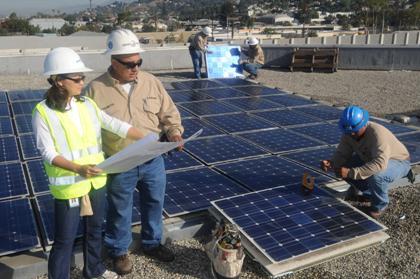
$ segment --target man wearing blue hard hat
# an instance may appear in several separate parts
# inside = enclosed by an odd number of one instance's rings
[[[349,106],[344,110],[339,122],[339,126],[343,133],[341,140],[331,160],[325,160],[321,161],[321,168],[325,171],[331,169],[335,170],[336,175],[343,178],[352,185],[349,189],[347,195],[347,200],[360,201],[364,200],[367,205],[367,213],[376,220],[386,208],[389,202],[388,193],[389,184],[396,180],[406,176],[410,170],[409,152],[406,148],[388,129],[381,125],[373,122],[369,122],[369,112],[362,108],[357,106]]]

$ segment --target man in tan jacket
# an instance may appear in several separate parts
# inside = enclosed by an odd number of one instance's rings
[[[349,106],[344,110],[339,122],[339,126],[344,133],[338,146],[336,151],[331,160],[325,160],[321,161],[321,167],[325,172],[329,169],[334,169],[338,177],[342,177],[352,185],[348,192],[347,198],[351,200],[370,200],[370,206],[367,210],[367,213],[374,218],[378,218],[389,203],[388,192],[389,184],[396,180],[406,176],[410,169],[409,153],[405,146],[387,129],[381,125],[373,122],[368,122],[369,116],[368,111],[356,106]],[[357,195],[360,190],[362,195]]]
[[[179,112],[168,94],[159,80],[150,74],[139,70],[142,63],[140,52],[142,52],[137,36],[129,30],[120,29],[112,32],[107,39],[107,51],[111,56],[111,64],[108,71],[91,82],[86,90],[86,94],[94,100],[100,108],[107,113],[140,129],[145,135],[152,132],[165,135],[169,141],[182,142],[183,129]],[[138,186],[140,194],[140,201],[142,250],[146,255],[165,262],[174,261],[174,256],[173,252],[161,244],[162,234],[162,218],[164,198],[166,183],[166,176],[163,158],[160,156],[127,172],[109,176],[107,185],[108,199],[107,224],[104,242],[113,261],[115,271],[120,274],[130,273],[132,269],[132,264],[128,257],[128,248],[132,241],[131,225],[133,202],[133,192]],[[111,156],[129,145],[132,141],[120,138],[119,136],[109,132],[102,131],[103,149],[107,156]]]
[[[203,62],[203,56],[204,54],[207,50],[207,44],[208,44],[207,40],[210,35],[212,31],[210,27],[204,27],[201,31],[196,34],[189,43],[190,43],[189,48],[190,55],[192,60],[194,71],[194,76],[196,79],[200,79],[202,77],[201,70]]]
[[[263,51],[261,47],[258,43],[258,39],[254,37],[250,37],[247,42],[248,46],[248,49],[242,50],[240,61],[239,61],[242,66],[244,70],[250,74],[248,78],[252,79],[256,79],[258,76],[258,69],[259,69],[263,66],[264,62],[264,55]]]

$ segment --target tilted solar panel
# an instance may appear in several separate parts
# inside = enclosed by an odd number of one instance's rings
[[[177,89],[202,89],[209,88],[222,87],[222,85],[212,80],[209,80],[204,79],[200,80],[194,80],[184,81],[172,83],[173,86]]]
[[[249,81],[244,79],[238,78],[219,78],[214,80],[226,86],[231,86],[235,87],[238,86],[255,85],[255,83]],[[239,89],[238,87],[237,89]]]
[[[205,117],[204,120],[208,121],[223,130],[230,133],[247,131],[264,129],[276,127],[274,125],[247,114],[243,113],[238,114],[234,114],[215,116]]]
[[[6,92],[2,91],[0,91],[0,103],[7,103],[7,97]]]
[[[263,96],[263,98],[275,103],[279,104],[283,106],[290,107],[305,106],[314,104],[316,103],[308,99],[294,95],[288,94],[283,94],[285,95],[267,96]]]
[[[418,130],[413,128],[407,127],[401,124],[396,123],[392,123],[377,119],[373,118],[372,118],[368,121],[371,121],[379,124],[385,127],[389,130],[394,134],[400,134],[405,133],[418,131]]]
[[[18,102],[12,103],[12,110],[14,115],[22,115],[24,114],[31,115],[33,110],[38,103],[40,101],[26,101],[24,102]]]
[[[339,143],[342,136],[342,132],[340,130],[337,125],[329,124],[314,124],[312,125],[304,126],[300,127],[292,128],[289,129],[297,133],[309,136],[317,140],[319,140],[325,142],[329,144],[337,144]]]
[[[15,116],[15,123],[17,128],[18,134],[31,133],[33,132],[32,121],[32,116],[28,114],[24,114],[26,115],[19,115]]]
[[[239,108],[244,111],[266,110],[271,109],[276,109],[282,107],[281,105],[267,101],[262,98],[258,97],[244,97],[246,98],[225,99],[222,101],[228,104]]]
[[[19,154],[15,137],[13,136],[6,136],[4,137],[0,137],[0,163],[15,161],[19,160]]]
[[[315,105],[317,106],[313,106],[297,108],[295,109],[299,111],[319,118],[327,121],[330,120],[337,120],[341,117],[342,111],[342,110],[331,106],[321,105]]]
[[[191,90],[182,90],[180,91],[174,91],[168,94],[172,97],[171,98],[175,103],[190,102],[205,100],[209,100],[213,98],[199,91],[196,92]]]
[[[416,164],[420,163],[420,133],[414,133],[412,134],[402,135],[398,136],[398,138],[407,148],[409,152],[410,156],[411,164]]]
[[[281,155],[283,156],[301,163],[305,165],[319,170],[320,168],[320,161],[323,160],[327,160],[331,159],[336,149],[335,147],[325,147],[321,148],[312,150],[295,152]]]
[[[35,135],[33,134],[25,134],[19,136],[19,140],[21,144],[23,157],[25,161],[26,160],[30,159],[39,158],[41,155],[39,151],[36,146],[36,142]]]
[[[22,102],[31,101],[39,101],[43,99],[46,91],[48,89],[32,90],[28,89],[30,90],[26,90],[10,91],[8,93],[9,99],[11,103],[24,101]]]
[[[183,119],[182,122],[184,129],[183,137],[186,138],[190,137],[192,135],[196,132],[201,129],[203,129],[203,131],[199,137],[203,137],[212,136],[225,134],[224,132],[218,129],[212,125],[199,119],[196,119],[192,118],[190,119]]]
[[[172,152],[167,155],[164,156],[165,163],[165,167],[166,171],[170,171],[183,169],[202,166],[202,164],[195,159],[190,155],[185,152]]]
[[[252,112],[252,114],[272,122],[280,126],[288,126],[295,125],[312,123],[321,122],[322,120],[311,116],[300,113],[292,109],[282,109],[280,110],[267,111],[257,112]]]
[[[28,161],[25,163],[28,170],[30,181],[33,188],[34,193],[37,194],[50,191],[49,190],[49,183],[47,174],[46,174],[42,160],[31,160],[33,161]]]
[[[10,121],[9,117],[0,117],[0,137],[9,135],[13,135],[13,130],[11,120]]]
[[[186,109],[199,116],[212,115],[222,114],[229,113],[237,112],[241,111],[241,109],[234,107],[228,105],[218,101],[199,101],[201,102],[186,103],[182,103],[180,106]]]
[[[9,111],[8,104],[6,103],[0,103],[0,117],[9,117]]]
[[[19,162],[15,162],[17,163],[0,164],[0,199],[10,198],[28,195],[28,190],[23,171],[22,166]]]
[[[236,89],[246,93],[249,95],[254,96],[263,96],[283,94],[287,94],[287,93],[276,88],[272,88],[264,86],[244,86],[236,88]]]
[[[240,91],[236,89],[232,88],[212,88],[210,89],[206,89],[196,90],[198,91],[206,94],[210,96],[215,99],[223,99],[230,98],[243,97],[247,97],[247,94]]]

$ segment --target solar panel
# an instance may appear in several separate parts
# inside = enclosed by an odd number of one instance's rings
[[[15,118],[16,127],[17,127],[18,134],[31,133],[33,132],[32,121],[32,116],[27,114],[23,114],[25,115],[17,115]]]
[[[205,54],[206,62],[206,66],[208,78],[229,78],[242,77],[242,66],[238,63],[241,53],[240,46],[216,45],[209,45],[208,50]]]
[[[245,92],[249,95],[254,96],[275,95],[282,94],[286,94],[286,92],[275,88],[272,88],[264,86],[242,86],[244,87],[239,87],[235,89]]]
[[[317,117],[324,120],[337,120],[341,117],[342,111],[342,110],[336,108],[331,106],[321,105],[318,105],[314,106],[300,108],[296,108],[296,110],[300,111],[307,114]]]
[[[0,103],[0,117],[9,117],[9,111],[8,104],[6,103]]]
[[[228,135],[224,136],[194,140],[188,143],[185,148],[194,155],[206,163],[209,164],[231,160],[244,158],[267,154],[266,152],[259,148],[238,138]]]
[[[267,101],[262,98],[256,97],[249,97],[244,98],[226,99],[222,101],[225,102],[229,104],[237,107],[245,111],[262,110],[271,109],[275,109],[281,107],[280,105],[270,102]]]
[[[323,148],[312,150],[295,152],[287,154],[281,155],[283,156],[301,163],[309,167],[311,167],[315,169],[320,169],[320,161],[323,160],[332,158],[333,155],[336,149],[335,147],[323,147]]]
[[[0,163],[19,160],[19,154],[15,137],[13,136],[8,136],[4,137],[0,137]]]
[[[206,117],[205,120],[230,133],[246,131],[265,129],[275,127],[275,126],[267,122],[261,120],[257,118],[244,113],[237,114],[233,114],[216,116]]]
[[[195,116],[193,114],[186,110],[178,106],[177,105],[178,112],[179,110],[180,115],[183,120],[186,118],[195,118]]]
[[[191,80],[187,81],[177,82],[172,83],[176,89],[201,89],[210,88],[221,87],[222,85],[214,81],[205,79],[201,79],[203,80]]]
[[[20,163],[11,163],[7,164],[0,165],[0,174],[1,172],[0,181],[0,199],[9,198],[28,195],[28,190],[23,171],[22,167]]]
[[[8,93],[9,99],[11,103],[15,102],[28,101],[32,100],[35,101],[35,100],[39,102],[40,101],[44,98],[44,95],[47,89],[42,89],[38,90],[29,90],[9,91]]]
[[[222,99],[240,97],[245,97],[248,95],[247,94],[237,90],[238,89],[230,88],[214,88],[212,89],[203,89],[198,91],[201,92],[202,92],[210,96],[215,99]]]
[[[31,161],[26,161],[26,166],[28,170],[30,181],[33,188],[33,192],[37,194],[50,191],[49,190],[49,182],[48,177],[44,169],[44,166],[42,160],[35,160]]]
[[[407,127],[403,125],[396,123],[392,123],[377,119],[370,118],[372,119],[368,120],[379,124],[385,127],[389,130],[394,134],[399,134],[417,131],[419,130],[413,128]]]
[[[313,140],[283,129],[273,129],[269,130],[253,132],[240,134],[239,136],[244,138],[273,153],[286,152],[299,149],[306,149],[324,145],[324,144],[317,141]]]
[[[321,120],[317,118],[307,115],[298,112],[292,109],[284,109],[282,110],[278,110],[258,112],[251,113],[272,122],[280,126],[285,126],[312,123],[320,122]]]
[[[20,115],[24,114],[31,115],[33,110],[38,103],[40,101],[29,101],[25,102],[16,102],[11,104],[12,106],[12,110],[14,115]]]
[[[419,164],[420,162],[420,133],[413,133],[415,134],[411,134],[398,136],[398,139],[404,143],[404,144],[407,148],[410,154],[411,165],[412,164]]]
[[[187,109],[193,113],[200,116],[210,115],[214,115],[227,113],[238,112],[240,111],[240,109],[233,107],[217,101],[199,101],[201,102],[185,103],[181,104],[182,107]]]
[[[170,171],[189,168],[195,167],[202,166],[202,164],[185,152],[172,152],[165,156],[164,157],[165,163],[165,167],[166,171]]]
[[[22,148],[23,159],[26,160],[35,158],[39,158],[41,155],[38,150],[36,146],[36,140],[34,134],[26,134],[24,135],[20,135],[19,138]]]
[[[314,124],[316,125],[311,125],[293,128],[289,129],[295,132],[313,137],[315,139],[320,140],[329,144],[338,144],[342,136],[342,134],[340,130],[337,125],[327,124]]]
[[[210,202],[221,198],[228,197],[248,192],[244,188],[220,174],[208,168],[198,169],[167,174],[167,183],[165,195],[164,207],[165,213],[172,217],[174,216],[206,209],[210,206]]]
[[[13,135],[13,131],[12,124],[9,118],[7,117],[0,117],[0,136],[11,135]]]
[[[315,177],[316,182],[322,182],[331,181],[332,179],[310,170],[300,165],[276,156],[271,156],[269,157],[252,159],[217,165],[215,167],[223,172],[228,176],[238,181],[253,191],[261,190],[283,185],[295,184],[301,182],[302,176],[305,172]]]
[[[240,86],[251,85],[255,85],[255,83],[244,79],[238,78],[219,78],[214,80],[226,86]],[[239,89],[238,87],[237,89]]]
[[[0,210],[2,218],[0,218],[0,256],[34,248],[39,246],[39,240],[36,231],[36,226],[32,210],[31,209],[29,199],[20,199],[16,200],[0,201]]]
[[[212,203],[224,216],[237,225],[243,234],[265,255],[273,262],[278,262],[314,251],[339,243],[343,243],[352,239],[385,229],[382,225],[360,213],[344,203],[332,197],[325,192],[315,187],[314,193],[305,196],[300,190],[300,186],[289,185],[229,198]]]
[[[48,194],[44,195],[36,196],[37,206],[38,204],[38,209],[40,213],[42,226],[44,235],[47,237],[47,241],[46,245],[50,244],[53,242],[54,238],[54,200],[52,196],[53,195]],[[78,232],[78,236],[82,235],[82,230],[80,225],[79,224]]]
[[[186,102],[190,102],[213,99],[211,97],[199,91],[196,92],[191,90],[182,90],[178,91],[173,91],[169,94],[174,102],[177,103]]]
[[[0,103],[7,103],[7,101],[6,92],[0,91]]]
[[[221,131],[215,127],[199,119],[182,119],[182,124],[184,128],[184,132],[183,137],[186,138],[190,137],[192,135],[196,132],[201,129],[203,129],[203,131],[200,136],[201,137],[220,135],[224,134],[225,133]]]
[[[289,94],[285,94],[283,95],[267,96],[263,96],[263,98],[275,103],[288,107],[293,107],[311,105],[316,103],[308,99],[294,95]]]
[[[169,92],[169,90],[180,90],[184,89],[183,87],[178,84],[176,83],[178,82],[162,82],[162,84],[167,91]]]

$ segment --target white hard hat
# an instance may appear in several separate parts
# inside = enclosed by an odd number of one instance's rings
[[[208,36],[212,33],[212,29],[209,27],[207,26],[203,28],[202,31],[206,36]]]
[[[44,61],[44,75],[48,76],[60,74],[77,73],[94,71],[91,69],[86,67],[78,54],[73,50],[69,48],[63,47],[59,47],[51,50],[47,55]]]
[[[105,54],[116,55],[127,54],[131,54],[144,52],[144,49],[141,48],[138,38],[133,32],[127,29],[117,29],[110,33],[107,39],[107,43],[106,45],[107,49]]]
[[[247,42],[248,45],[257,45],[259,43],[258,39],[254,37],[250,37]]]

